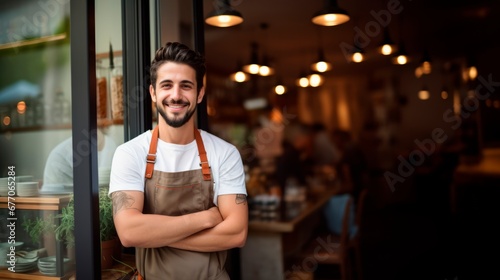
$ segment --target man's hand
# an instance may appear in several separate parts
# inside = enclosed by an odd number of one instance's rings
[[[207,210],[208,216],[207,222],[208,221],[210,225],[210,228],[215,226],[222,222],[223,220],[223,219],[219,210],[218,207],[214,206]]]
[[[205,220],[204,226],[208,225],[207,219],[210,219],[210,223],[219,222],[215,226],[191,235],[183,239],[168,245],[170,247],[187,250],[202,252],[211,252],[225,250],[244,246],[246,240],[248,228],[248,207],[245,194],[240,194],[218,195],[218,207],[213,207],[207,210],[197,213],[202,213]]]

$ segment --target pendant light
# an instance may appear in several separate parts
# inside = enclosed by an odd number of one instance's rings
[[[314,71],[315,71],[322,73],[331,70],[332,66],[331,63],[330,63],[326,61],[323,49],[320,48],[318,51],[318,58],[316,62],[311,65],[311,69]]]
[[[267,47],[267,38],[268,38],[267,34],[267,30],[270,26],[266,23],[262,23],[261,22],[260,27],[263,31],[263,35],[262,35],[264,43],[264,54],[262,58],[258,73],[261,76],[269,76],[274,74],[274,69],[271,67],[269,58],[266,52],[267,52],[266,45]]]
[[[274,70],[270,65],[269,60],[267,55],[264,55],[262,61],[262,63],[259,68],[258,73],[261,76],[268,76],[273,75],[275,71]]]
[[[282,80],[280,76],[277,80],[276,87],[275,85],[274,90],[275,94],[280,95],[282,95],[286,93],[287,89]]]
[[[398,50],[396,54],[392,59],[393,64],[402,65],[404,65],[408,63],[409,62],[409,58],[403,43],[401,42],[399,45]]]
[[[307,77],[305,72],[301,72],[299,76],[296,80],[296,85],[300,87],[305,88],[309,86],[309,81],[308,77]]]
[[[258,44],[254,42],[252,43],[251,44],[251,50],[250,59],[248,63],[249,64],[244,65],[243,68],[244,71],[250,74],[258,74],[260,69],[260,66],[258,60]]]
[[[422,73],[428,75],[426,74],[430,74],[432,70],[431,58],[429,52],[426,50],[424,50],[424,52],[421,65],[420,67],[422,68]]]
[[[431,73],[432,69],[431,59],[429,54],[427,50],[424,50],[422,59],[420,64],[416,67],[415,72],[415,76],[418,78],[422,77],[422,75],[427,75]]]
[[[469,56],[466,58],[465,66],[462,71],[463,80],[466,82],[468,81],[472,81],[476,79],[478,74],[478,71],[476,67],[476,61],[471,55],[467,55]]]
[[[397,49],[396,45],[394,44],[395,43],[391,40],[388,28],[384,29],[384,35],[382,43],[381,43],[377,49],[379,53],[380,53],[384,55],[390,55],[394,53]]]
[[[240,83],[248,81],[250,78],[250,76],[248,74],[241,70],[242,69],[241,64],[241,63],[236,64],[238,65],[235,71],[230,76],[230,78],[232,81]]]
[[[243,18],[240,12],[237,11],[232,8],[228,0],[215,0],[214,3],[215,9],[206,17],[205,22],[210,25],[218,27],[229,27],[237,25],[243,23]]]
[[[418,98],[421,100],[428,100],[430,97],[430,92],[427,86],[425,85],[424,84],[420,90],[419,90],[418,94]]]
[[[347,12],[339,7],[336,0],[325,0],[325,6],[319,11],[313,15],[312,20],[313,23],[318,25],[325,26],[332,26],[339,25],[348,21],[350,18]]]
[[[307,76],[309,82],[309,86],[314,87],[318,87],[322,85],[323,85],[324,81],[324,77],[319,73],[313,72]]]
[[[352,49],[351,53],[350,58],[351,61],[357,63],[362,63],[360,62],[364,61],[364,53],[363,49],[355,44],[353,48]]]

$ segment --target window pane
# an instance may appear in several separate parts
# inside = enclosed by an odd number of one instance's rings
[[[3,224],[11,225],[0,229],[0,263],[5,269],[0,270],[0,278],[5,279],[11,278],[15,274],[30,274],[63,275],[72,271],[72,261],[74,257],[72,232],[73,214],[68,206],[73,192],[73,158],[71,136],[71,85],[69,28],[70,22],[69,1],[46,0],[46,1],[25,0],[21,1],[0,1],[0,68],[2,72],[0,80],[0,218]],[[47,264],[39,269],[37,262]],[[61,269],[56,270],[56,262],[59,262]]]

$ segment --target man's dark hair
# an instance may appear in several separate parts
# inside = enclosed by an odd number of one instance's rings
[[[155,89],[157,77],[157,70],[163,63],[168,62],[172,62],[185,64],[193,68],[196,73],[197,91],[198,93],[203,86],[203,82],[204,76],[206,72],[205,59],[201,54],[191,49],[187,46],[181,43],[177,42],[167,42],[166,45],[160,48],[156,51],[155,56],[151,64],[150,71],[150,75],[151,83]]]

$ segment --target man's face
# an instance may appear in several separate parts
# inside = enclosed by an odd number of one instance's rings
[[[156,102],[157,110],[167,124],[173,127],[181,127],[189,121],[195,112],[197,104],[201,102],[204,94],[203,87],[198,95],[197,93],[196,74],[194,69],[187,65],[173,62],[166,62],[159,67],[157,73],[156,90],[150,85],[150,92],[153,102]]]

